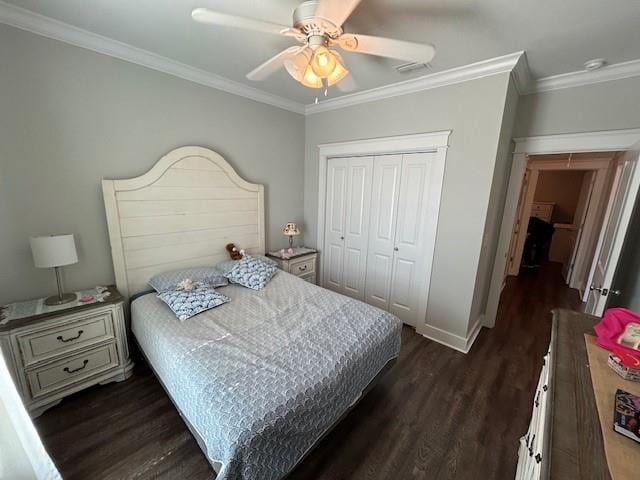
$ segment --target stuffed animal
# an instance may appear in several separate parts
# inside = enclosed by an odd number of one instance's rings
[[[177,286],[178,288],[184,290],[189,291],[193,290],[196,286],[194,282],[191,279],[187,278],[178,283]]]
[[[232,243],[230,243],[226,245],[226,249],[229,253],[231,259],[234,260],[238,260],[242,259],[244,254],[244,250],[240,250]]]

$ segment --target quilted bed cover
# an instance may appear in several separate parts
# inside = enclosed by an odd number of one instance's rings
[[[220,292],[231,298],[230,302],[181,322],[155,294],[144,295],[132,302],[132,330],[141,348],[176,405],[200,438],[205,453],[221,480],[252,479],[280,479],[293,469],[307,452],[361,396],[362,392],[387,363],[397,357],[400,350],[401,322],[391,314],[364,303],[313,285],[285,272],[279,272],[262,291],[256,291],[235,285],[219,288]]]

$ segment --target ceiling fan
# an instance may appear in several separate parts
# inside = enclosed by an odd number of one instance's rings
[[[312,0],[301,3],[293,12],[293,26],[289,27],[259,20],[216,12],[205,8],[196,8],[192,13],[192,19],[201,23],[239,28],[292,37],[301,44],[287,48],[248,73],[247,78],[254,81],[264,80],[283,66],[294,79],[306,87],[315,88],[324,88],[326,96],[328,87],[337,84],[347,77],[349,72],[342,57],[335,47],[348,51],[397,59],[418,63],[429,63],[435,55],[434,45],[416,43],[366,35],[347,33],[343,31],[342,26],[361,0]],[[337,85],[341,90],[350,91],[356,84],[352,81]]]

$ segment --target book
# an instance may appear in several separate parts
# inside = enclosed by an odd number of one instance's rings
[[[615,394],[614,409],[614,430],[619,433],[639,443],[640,443],[640,397],[618,389]]]

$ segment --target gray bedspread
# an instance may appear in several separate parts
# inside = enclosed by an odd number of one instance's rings
[[[399,354],[401,323],[396,317],[377,308],[310,284],[285,272],[279,272],[262,292],[234,285],[220,288],[220,292],[231,298],[231,302],[182,322],[153,294],[144,295],[132,302],[132,329],[139,344],[174,401],[205,444],[205,453],[212,465],[219,466],[218,479],[279,479],[286,475],[318,440],[360,396],[365,388],[385,365]]]

